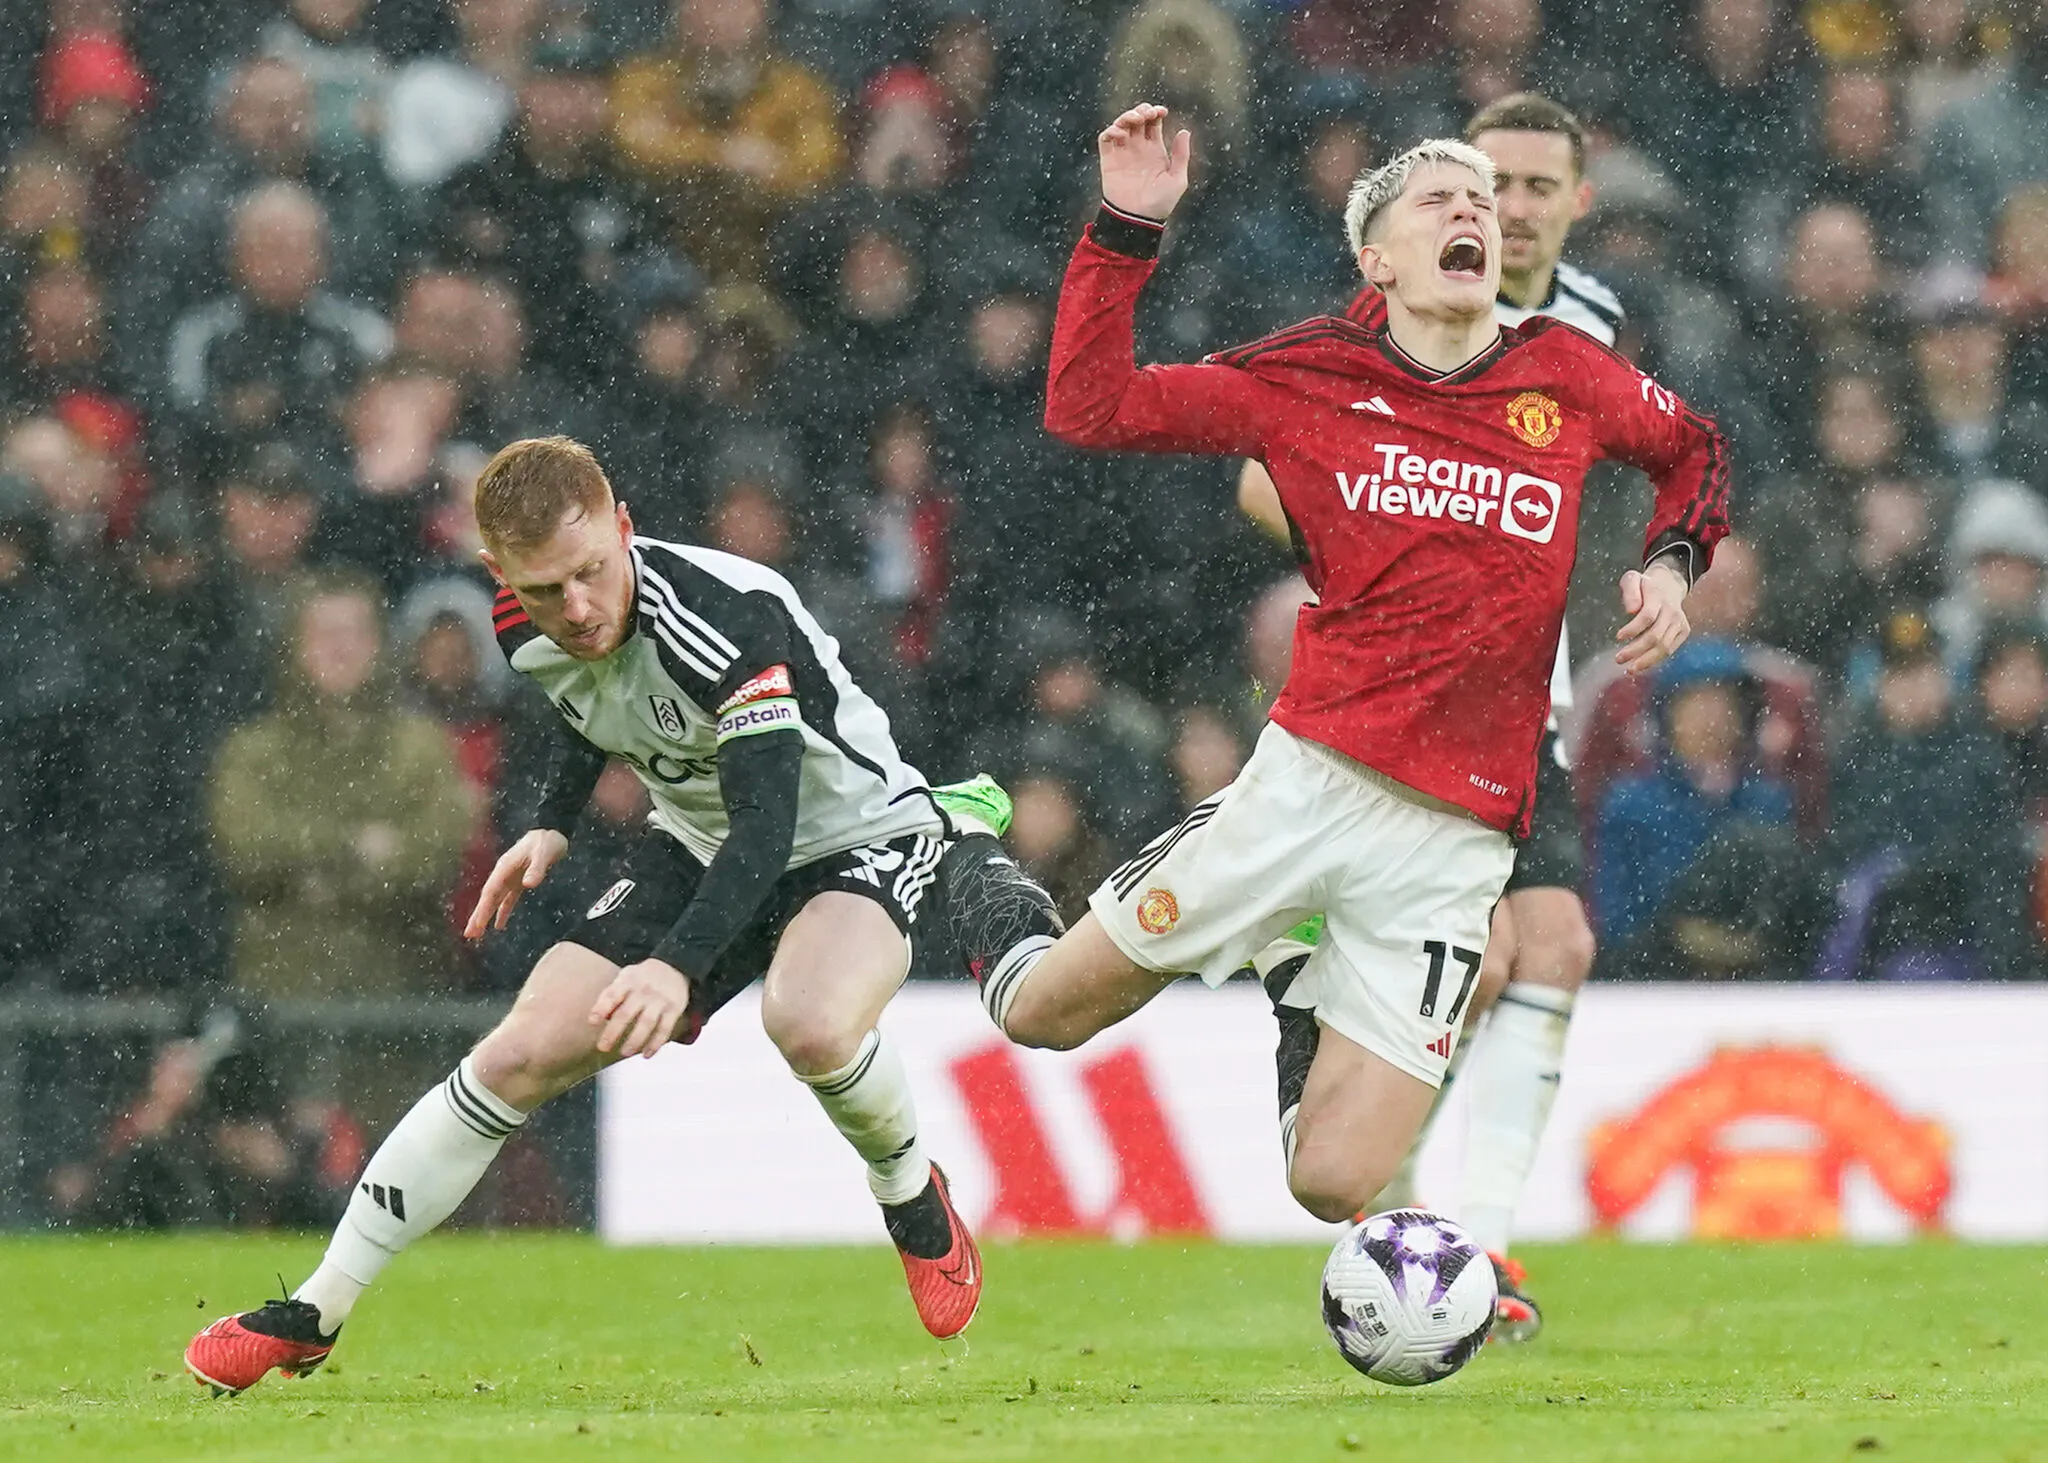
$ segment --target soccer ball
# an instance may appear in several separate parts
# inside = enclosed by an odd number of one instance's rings
[[[1349,1229],[1334,1247],[1322,1275],[1322,1307],[1326,1325],[1341,1354],[1351,1365],[1376,1381],[1411,1387],[1439,1381],[1460,1369],[1482,1346],[1494,1321],[1498,1294],[1490,1258],[1461,1227],[1438,1215],[1416,1209],[1399,1209],[1366,1218]]]

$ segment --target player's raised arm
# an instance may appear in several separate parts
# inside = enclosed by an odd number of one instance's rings
[[[1147,104],[1127,110],[1097,137],[1104,206],[1075,250],[1064,281],[1054,326],[1044,424],[1053,435],[1077,446],[1169,452],[1213,452],[1254,457],[1261,451],[1261,384],[1234,368],[1206,365],[1136,367],[1132,319],[1137,295],[1154,268],[1167,217],[1186,189],[1191,142],[1185,129],[1167,138],[1165,108]]]

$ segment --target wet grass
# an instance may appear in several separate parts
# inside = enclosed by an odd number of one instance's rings
[[[2048,1250],[1924,1244],[1887,1249],[1547,1246],[1526,1255],[1551,1326],[1532,1346],[1492,1349],[1447,1384],[1411,1391],[1377,1387],[1345,1369],[1323,1337],[1314,1298],[1320,1253],[1298,1248],[1044,1244],[990,1248],[987,1303],[965,1342],[934,1344],[919,1330],[886,1249],[610,1249],[579,1237],[438,1237],[406,1255],[358,1312],[326,1372],[216,1402],[183,1374],[179,1351],[199,1324],[270,1294],[273,1272],[302,1275],[320,1250],[312,1238],[30,1238],[0,1242],[0,1459],[210,1460],[691,1458],[725,1460],[1173,1460],[1597,1460],[2048,1459]]]

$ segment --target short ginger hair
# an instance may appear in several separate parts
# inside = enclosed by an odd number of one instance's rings
[[[486,544],[496,548],[527,549],[548,539],[575,509],[592,518],[608,511],[614,502],[612,486],[591,449],[565,435],[516,440],[499,450],[481,471],[475,486],[474,503],[478,529]]]

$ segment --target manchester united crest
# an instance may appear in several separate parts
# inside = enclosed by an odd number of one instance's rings
[[[1538,392],[1524,392],[1513,399],[1507,406],[1508,425],[1515,435],[1530,448],[1541,448],[1550,445],[1560,434],[1562,423],[1561,408],[1553,398]]]
[[[1137,922],[1142,930],[1151,935],[1164,935],[1172,929],[1180,917],[1180,911],[1176,897],[1171,891],[1156,887],[1147,890],[1138,903],[1136,913]]]

